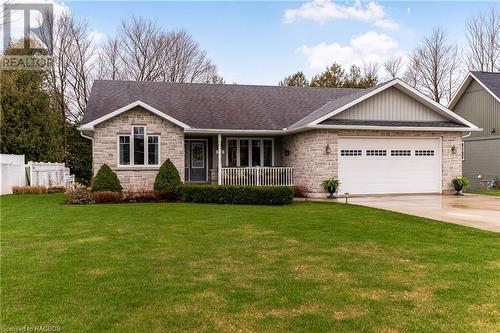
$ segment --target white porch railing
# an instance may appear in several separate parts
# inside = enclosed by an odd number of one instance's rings
[[[293,167],[221,167],[221,185],[242,185],[265,186],[293,186]]]

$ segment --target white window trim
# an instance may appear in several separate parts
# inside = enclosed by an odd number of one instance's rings
[[[132,144],[131,142],[131,138],[130,134],[117,134],[117,166],[122,167],[130,167],[132,162],[132,156],[130,156],[131,150],[130,148]],[[128,137],[129,139],[129,164],[120,164],[120,137]]]
[[[271,140],[272,146],[271,167],[275,167],[275,143],[274,138],[270,137],[226,137],[226,158],[225,165],[228,166],[229,152],[228,146],[230,140],[236,140],[237,142],[236,147],[237,151],[236,158],[236,163],[237,161],[236,167],[241,167],[240,162],[240,140],[249,140],[249,145],[248,147],[249,151],[248,155],[249,161],[249,166],[246,167],[251,167],[252,157],[252,144],[251,140],[261,140],[260,159],[260,166],[258,167],[263,167],[264,161],[264,140]]]
[[[161,161],[161,134],[148,134],[146,125],[132,125],[131,127],[130,134],[126,134],[122,133],[117,134],[117,150],[117,166],[120,168],[159,168]],[[139,127],[144,128],[144,164],[134,164],[134,128]],[[119,138],[129,136],[130,146],[130,164],[120,164],[120,153]],[[150,137],[158,137],[158,164],[149,164],[148,161],[148,148],[149,150],[148,139]]]
[[[145,162],[147,166],[155,167],[159,167],[161,162],[160,155],[161,148],[160,141],[160,135],[158,134],[152,134],[148,135],[145,135],[145,146],[148,146],[146,147],[145,148]],[[158,163],[156,164],[150,164],[148,163],[149,157],[149,138],[152,137],[157,137],[158,153]]]

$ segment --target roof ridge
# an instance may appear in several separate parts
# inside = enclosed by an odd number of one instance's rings
[[[93,83],[104,82],[123,83],[146,84],[159,84],[182,85],[192,85],[215,86],[223,86],[246,87],[261,87],[266,88],[293,89],[300,89],[313,90],[320,89],[337,90],[341,90],[364,91],[370,88],[359,88],[337,87],[312,87],[282,86],[278,85],[250,84],[227,83],[219,84],[210,83],[190,82],[178,82],[156,81],[147,81],[125,80],[118,80],[100,79],[96,79]]]

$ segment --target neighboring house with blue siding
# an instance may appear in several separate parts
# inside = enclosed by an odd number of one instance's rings
[[[463,175],[472,181],[471,188],[478,189],[485,185],[485,181],[495,179],[500,183],[500,72],[483,72],[473,71],[468,74],[466,78],[449,104],[449,108],[462,117],[473,123],[484,130],[478,132],[474,132],[464,137]]]

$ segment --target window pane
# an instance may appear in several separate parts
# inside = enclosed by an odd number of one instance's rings
[[[264,140],[264,166],[272,166],[272,140]]]
[[[159,163],[159,147],[158,136],[148,136],[148,164],[151,165],[158,165]]]
[[[122,165],[129,165],[130,163],[130,137],[128,136],[119,136],[119,164]]]
[[[260,166],[261,156],[261,140],[252,140],[252,166]]]
[[[144,127],[134,127],[134,164],[137,165],[144,165]]]
[[[237,141],[235,140],[229,140],[228,143],[228,166],[236,166],[237,164]]]
[[[248,140],[240,140],[240,166],[248,167],[249,165],[249,144]]]

